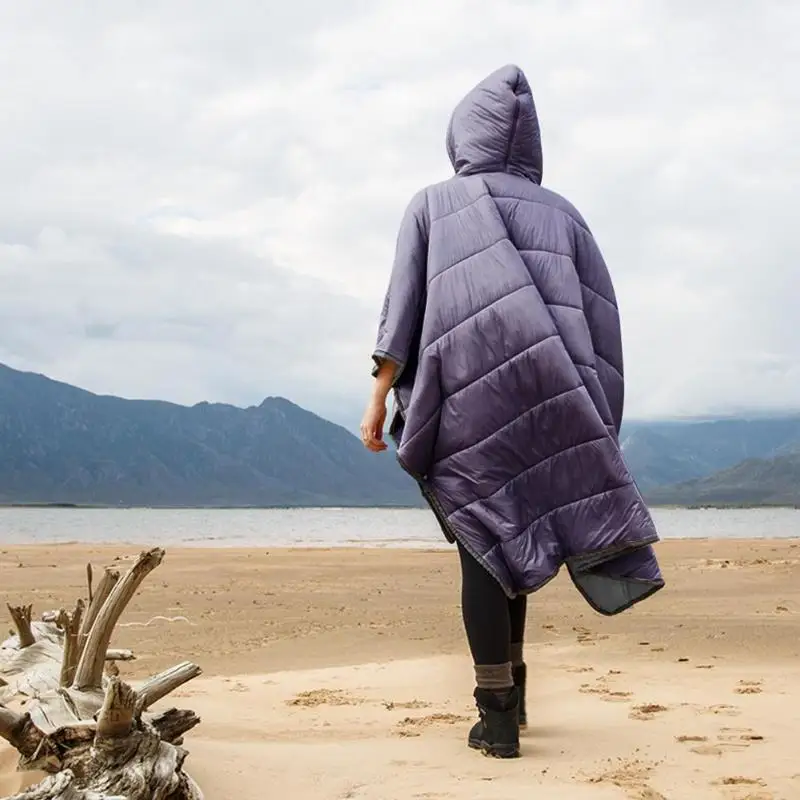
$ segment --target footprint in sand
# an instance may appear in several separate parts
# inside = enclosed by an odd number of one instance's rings
[[[607,676],[600,676],[594,684],[585,683],[580,686],[579,691],[585,694],[593,694],[608,702],[617,702],[629,700],[633,696],[632,692],[611,690],[606,683],[607,681]]]
[[[709,714],[719,716],[737,716],[741,714],[741,711],[736,706],[725,704],[716,704],[696,709],[699,714]]]
[[[700,735],[691,735],[683,734],[675,737],[675,740],[679,743],[702,743],[708,741],[708,737]]]
[[[368,702],[361,698],[354,697],[341,690],[318,689],[300,693],[291,700],[286,701],[287,705],[298,707],[316,707],[324,705],[339,706],[344,706],[361,705]]]
[[[737,796],[734,800],[776,800],[775,796],[772,792],[765,790],[759,790],[753,791],[751,788],[746,794]],[[780,797],[778,800],[782,800]]]
[[[599,774],[583,779],[592,784],[600,784],[611,785],[624,790],[629,798],[637,800],[666,800],[665,796],[650,786],[649,777],[655,765],[642,762],[638,760],[620,759],[616,767]]]
[[[566,671],[570,673],[584,673],[593,672],[594,668],[590,666],[566,666]]]
[[[642,704],[633,707],[630,712],[629,716],[630,718],[644,721],[648,721],[656,718],[656,716],[668,710],[666,706],[658,704]]]
[[[764,736],[756,733],[751,728],[740,728],[722,727],[717,737],[722,741],[739,741],[748,743],[764,741]]]
[[[352,786],[341,795],[342,800],[353,800],[358,797],[359,792],[366,785],[362,784],[357,784]]]
[[[742,776],[731,776],[729,777],[723,777],[716,781],[712,781],[712,785],[727,786],[757,786],[762,787],[766,786],[766,782],[761,778],[753,778]]]
[[[737,686],[734,690],[735,693],[740,694],[760,694],[763,690],[763,682],[759,680],[740,680]]]
[[[591,645],[595,644],[595,635],[590,629],[580,626],[575,626],[571,629],[577,634],[577,642],[580,644],[587,644]]]
[[[441,800],[445,798],[452,798],[454,795],[447,793],[447,794],[436,792],[423,792],[412,795],[413,798],[418,798],[426,800]]]
[[[408,717],[397,723],[397,735],[404,737],[410,737],[421,736],[423,730],[433,727],[440,726],[461,724],[473,721],[473,717],[446,713],[438,713],[420,717]]]
[[[741,751],[751,746],[753,742],[763,741],[764,737],[747,728],[731,728],[723,727],[719,732],[714,742],[709,742],[707,737],[683,737],[682,741],[695,741],[700,742],[694,747],[690,748],[691,752],[700,755],[722,755],[727,752]]]
[[[749,746],[745,743],[725,742],[710,743],[701,744],[690,748],[691,752],[698,755],[707,755],[720,756],[728,752],[733,752],[742,750]]]
[[[397,709],[413,710],[417,710],[426,708],[430,708],[432,704],[424,701],[416,700],[404,702],[396,702],[388,701],[383,703],[384,707],[389,711]]]

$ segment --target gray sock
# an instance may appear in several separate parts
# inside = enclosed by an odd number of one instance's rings
[[[500,690],[507,690],[513,687],[512,668],[511,661],[506,663],[493,665],[475,665],[476,684],[478,688],[495,691]]]
[[[511,644],[511,662],[513,667],[521,666],[524,662],[523,657],[523,643],[521,642]]]

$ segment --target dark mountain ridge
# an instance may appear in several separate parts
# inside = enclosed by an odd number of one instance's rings
[[[267,398],[257,407],[245,408],[206,402],[189,407],[163,401],[133,400],[95,394],[33,373],[22,372],[0,365],[0,502],[170,506],[196,506],[421,505],[419,490],[390,454],[376,455],[366,452],[356,436],[280,397]]]
[[[647,495],[655,487],[706,477],[718,471],[727,469],[747,459],[768,459],[800,450],[800,414],[789,414],[782,416],[760,416],[716,419],[703,421],[676,421],[632,422],[623,424],[621,442],[625,459],[643,492]]]
[[[655,504],[729,506],[775,505],[790,506],[800,506],[800,450],[768,459],[748,459],[732,467],[705,477],[668,486],[652,488],[648,494],[649,501]]]

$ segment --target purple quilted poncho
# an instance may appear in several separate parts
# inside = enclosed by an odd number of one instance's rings
[[[395,385],[396,411],[390,426],[401,466],[417,480],[450,542],[458,539],[512,596],[538,590],[566,564],[576,586],[596,611],[614,615],[664,586],[652,545],[658,538],[653,521],[621,455],[618,434],[622,416],[624,383],[619,315],[612,282],[600,252],[583,218],[567,200],[541,187],[542,159],[539,124],[529,84],[519,67],[507,66],[487,77],[464,98],[454,111],[447,134],[447,148],[456,176],[419,192],[411,201],[401,225],[393,269],[380,320],[374,360],[388,358],[401,365]]]

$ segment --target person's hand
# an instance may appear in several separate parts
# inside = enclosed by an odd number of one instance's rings
[[[380,452],[387,449],[387,445],[383,439],[383,429],[387,414],[386,403],[372,398],[366,409],[360,427],[362,442],[366,448],[373,452]]]

